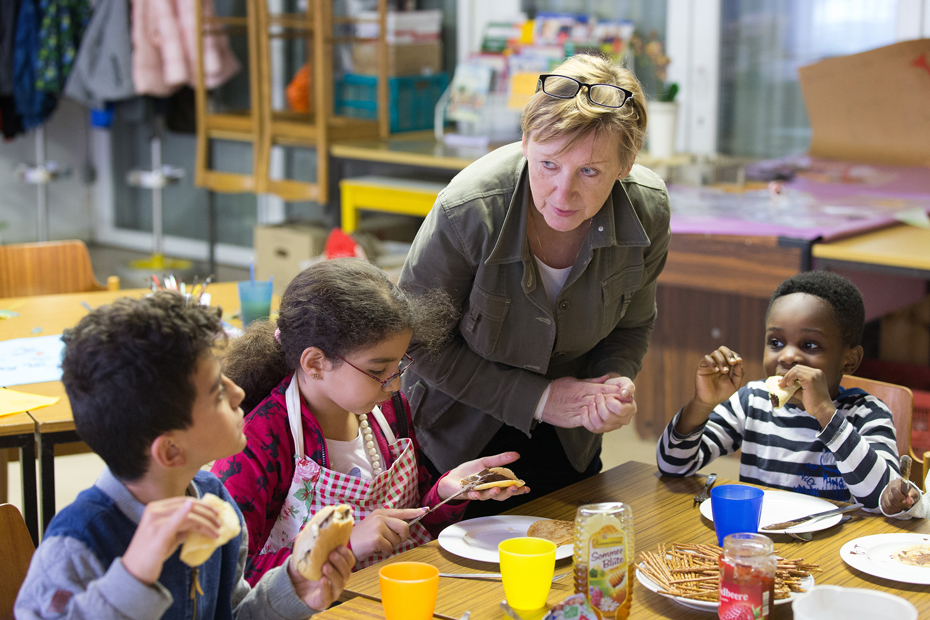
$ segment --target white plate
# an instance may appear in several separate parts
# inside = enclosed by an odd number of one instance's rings
[[[760,529],[769,524],[789,521],[812,514],[838,508],[835,504],[813,496],[785,491],[765,490],[759,532],[765,534],[778,534],[785,533],[785,529],[764,531]],[[844,515],[839,514],[789,528],[795,533],[813,532],[829,528],[838,523]],[[700,510],[702,515],[713,522],[711,499],[701,502]]]
[[[507,539],[526,536],[529,528],[534,522],[542,520],[538,517],[510,515],[499,515],[465,520],[444,529],[438,537],[439,545],[447,551],[464,558],[480,561],[500,563],[498,548],[499,543]],[[573,545],[569,543],[556,548],[556,560],[572,557]]]
[[[896,581],[915,584],[930,584],[930,567],[922,567],[903,564],[893,559],[893,554],[903,547],[918,544],[930,544],[930,534],[896,533],[866,536],[848,542],[840,549],[840,555],[845,562],[854,568],[874,576]]]
[[[703,601],[679,597],[674,596],[660,592],[661,587],[644,573],[637,565],[636,575],[639,582],[649,590],[659,595],[670,599],[686,607],[697,610],[713,612],[717,610],[719,603],[715,602]],[[801,579],[801,586],[805,592],[792,592],[788,599],[778,599],[774,601],[774,605],[781,605],[790,602],[796,597],[802,595],[814,585],[814,577],[810,575]]]

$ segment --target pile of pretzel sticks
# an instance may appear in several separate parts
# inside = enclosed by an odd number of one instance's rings
[[[661,588],[661,593],[679,597],[712,602],[719,602],[719,572],[718,559],[723,549],[715,545],[674,543],[669,550],[664,544],[659,546],[657,552],[643,552],[639,568]],[[790,559],[778,558],[775,582],[775,599],[784,599],[789,597],[791,592],[803,592],[801,580],[820,570],[819,565],[806,563],[801,559]]]

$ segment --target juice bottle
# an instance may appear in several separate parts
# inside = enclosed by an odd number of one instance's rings
[[[774,586],[777,561],[773,552],[773,543],[767,536],[753,533],[729,534],[724,540],[724,551],[719,560],[720,573],[720,603],[718,609],[718,617],[722,620],[769,620],[774,602]]]
[[[622,620],[629,617],[632,599],[634,559],[633,517],[631,508],[626,504],[617,502],[582,505],[576,512],[573,563],[576,593],[583,593],[600,620]]]

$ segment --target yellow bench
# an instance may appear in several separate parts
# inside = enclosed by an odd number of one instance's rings
[[[347,233],[354,231],[358,225],[358,210],[368,210],[425,217],[432,207],[439,193],[446,185],[443,183],[377,176],[356,177],[340,180],[341,196],[341,208],[342,230]]]

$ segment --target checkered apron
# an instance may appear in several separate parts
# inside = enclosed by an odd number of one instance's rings
[[[396,439],[379,408],[374,408],[369,417],[376,420],[387,440],[391,457],[394,461],[391,467],[370,481],[350,476],[326,468],[305,456],[300,407],[300,396],[295,377],[291,382],[285,393],[289,424],[295,444],[295,472],[285,501],[261,553],[273,553],[285,547],[292,547],[297,534],[317,511],[328,505],[347,504],[354,506],[356,521],[361,520],[378,508],[419,508],[417,464],[413,442],[408,438]],[[363,568],[391,556],[416,547],[432,540],[426,529],[419,522],[411,527],[408,539],[388,554],[374,554],[364,558],[357,558],[356,568]]]

